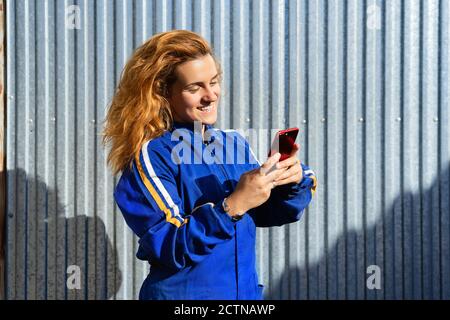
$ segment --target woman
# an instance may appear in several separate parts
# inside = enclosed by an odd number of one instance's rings
[[[236,134],[229,140],[231,133],[214,129],[220,93],[221,68],[206,41],[198,35],[189,31],[177,30],[158,34],[139,47],[125,66],[119,85],[108,112],[104,134],[104,143],[112,143],[108,161],[115,174],[122,173],[114,193],[115,199],[128,225],[139,238],[137,257],[150,263],[151,270],[140,291],[140,299],[262,299],[262,287],[258,282],[255,264],[255,227],[277,226],[299,220],[304,209],[310,202],[316,181],[311,170],[297,160],[297,144],[290,158],[278,163],[281,154],[277,153],[259,166],[245,138]],[[225,152],[226,157],[233,153],[244,155],[244,161],[226,161],[217,155],[220,151]],[[214,161],[205,161],[206,155]],[[196,123],[201,127],[195,131]]]

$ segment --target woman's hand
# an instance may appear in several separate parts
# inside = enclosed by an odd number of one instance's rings
[[[240,214],[241,215],[253,208],[257,207],[267,201],[270,196],[272,189],[277,185],[273,182],[282,175],[287,170],[285,167],[279,168],[274,167],[279,160],[281,154],[277,153],[267,159],[267,160],[261,167],[242,174],[235,190],[227,199],[227,204],[230,208],[229,214],[232,216]],[[288,160],[287,158],[283,163]]]
[[[275,182],[277,186],[291,183],[295,183],[297,184],[302,180],[303,176],[303,171],[301,167],[300,162],[296,155],[299,149],[298,144],[294,144],[294,146],[289,158],[286,159],[276,164],[276,169],[285,169],[285,171],[276,178]]]

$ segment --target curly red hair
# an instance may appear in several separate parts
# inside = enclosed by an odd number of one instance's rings
[[[162,135],[165,131],[171,128],[173,120],[169,103],[166,99],[175,80],[175,70],[178,65],[187,61],[193,60],[209,54],[216,60],[217,69],[221,75],[221,69],[207,41],[197,34],[186,30],[175,30],[156,34],[135,50],[132,56],[126,64],[122,72],[121,78],[108,110],[103,131],[103,145],[111,145],[107,161],[115,175],[132,165],[132,160],[138,157],[142,144],[149,140]]]

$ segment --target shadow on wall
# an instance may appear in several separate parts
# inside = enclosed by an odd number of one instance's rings
[[[450,299],[450,165],[446,170],[442,171],[431,187],[416,194],[408,193],[398,196],[388,210],[382,214],[377,222],[363,230],[352,230],[340,235],[335,243],[319,261],[304,268],[297,267],[289,268],[265,293],[265,299]],[[379,267],[379,287],[376,286],[376,271],[366,269],[372,265]],[[372,289],[367,288],[368,281]],[[328,215],[334,214],[329,210]]]
[[[4,282],[6,274],[5,269],[4,263],[5,255],[5,246],[4,248],[5,241],[5,211],[6,207],[5,198],[5,173],[3,170],[4,165],[0,164],[1,169],[0,170],[0,301],[5,299],[4,292],[5,294],[5,286]]]
[[[106,231],[104,222],[98,216],[86,216],[84,212],[79,212],[73,217],[66,217],[68,209],[60,201],[57,190],[52,190],[42,181],[28,175],[21,169],[7,172],[7,182],[10,178],[16,183],[8,183],[8,186],[15,186],[15,190],[8,190],[8,212],[6,218],[6,226],[7,230],[5,238],[6,258],[6,282],[5,287],[6,299],[59,299],[79,300],[88,299],[114,299],[122,283],[122,274],[118,266],[117,252]]]

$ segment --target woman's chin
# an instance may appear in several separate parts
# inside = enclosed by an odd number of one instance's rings
[[[204,124],[212,125],[212,124],[216,123],[217,119],[217,113],[215,112],[212,113],[207,115],[206,114],[202,115],[199,117],[200,121]]]
[[[208,125],[214,125],[212,124],[216,123],[217,119],[217,117],[212,118],[214,119],[210,118],[212,119],[206,119],[202,121],[203,124]]]

